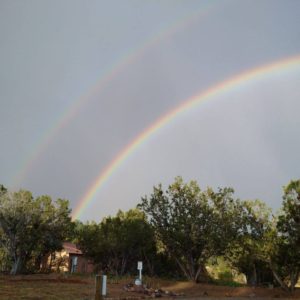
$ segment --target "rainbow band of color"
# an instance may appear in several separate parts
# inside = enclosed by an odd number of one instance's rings
[[[136,48],[129,49],[118,58],[103,74],[96,82],[94,86],[90,88],[87,94],[83,95],[69,106],[57,116],[53,123],[41,136],[32,147],[33,150],[27,159],[23,162],[19,172],[14,176],[13,183],[15,187],[18,187],[22,181],[37,162],[49,145],[59,133],[61,129],[67,126],[90,100],[92,98],[98,94],[109,85],[109,83],[127,68],[135,62],[142,58],[146,51],[154,47],[155,45],[173,35],[181,29],[188,26],[201,17],[207,16],[209,13],[219,2],[215,1],[208,1],[202,5],[200,11],[195,11],[190,15],[188,15],[176,21],[171,26],[161,30],[145,40]]]
[[[97,193],[113,174],[126,160],[134,152],[153,135],[159,130],[172,121],[181,114],[197,106],[203,102],[224,94],[237,88],[246,83],[261,79],[274,72],[281,72],[300,65],[300,55],[298,55],[264,65],[263,65],[239,74],[238,75],[221,82],[194,96],[186,100],[181,104],[161,117],[143,131],[118,154],[106,167],[99,175],[92,184],[73,211],[73,218],[76,219],[80,217],[90,202],[95,198]]]

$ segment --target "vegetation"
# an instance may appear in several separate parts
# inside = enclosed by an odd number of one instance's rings
[[[140,260],[144,262],[144,274],[152,276],[184,277],[195,282],[211,280],[212,273],[207,266],[214,266],[214,261],[222,261],[224,268],[216,275],[218,282],[232,283],[234,273],[244,273],[248,285],[257,285],[274,284],[280,286],[287,291],[293,291],[300,275],[300,180],[292,181],[284,188],[282,208],[276,217],[261,200],[244,201],[234,198],[233,188],[220,188],[216,191],[210,188],[202,191],[195,180],[185,184],[181,177],[177,177],[165,191],[160,184],[154,188],[151,195],[143,197],[137,208],[125,212],[119,211],[116,215],[104,218],[100,223],[90,222],[71,221],[68,201],[60,199],[54,201],[48,196],[41,196],[34,199],[29,191],[10,192],[0,184],[0,267],[2,271],[9,270],[11,274],[40,271],[42,258],[62,248],[62,242],[68,240],[77,243],[86,256],[94,262],[97,271],[102,271],[115,276],[121,276],[125,274],[136,274],[136,262]]]
[[[300,272],[300,180],[295,181],[291,181],[284,189],[283,203],[282,212],[280,213],[276,227],[278,233],[274,245],[275,250],[270,263],[274,275],[277,280],[284,289],[287,290],[293,291],[295,286],[298,281]]]
[[[150,217],[150,223],[156,231],[159,241],[163,246],[165,250],[176,262],[178,266],[186,277],[197,282],[201,279],[207,279],[207,272],[205,266],[210,257],[218,255],[222,255],[228,245],[236,234],[235,226],[231,223],[235,220],[234,216],[236,212],[234,202],[232,198],[233,189],[221,189],[215,194],[210,188],[202,192],[197,184],[194,180],[188,184],[184,184],[182,178],[178,177],[173,184],[169,186],[168,190],[164,193],[161,186],[155,187],[153,193],[150,198],[144,197],[139,207],[145,211]]]
[[[142,260],[146,262],[146,273],[154,275],[154,258],[156,251],[156,246],[154,232],[150,225],[146,222],[145,215],[140,211],[136,209],[130,210],[126,213],[119,211],[115,217],[106,217],[100,224],[92,223],[83,224],[78,222],[75,228],[77,239],[81,249],[90,257],[92,257],[98,268],[114,274],[117,276],[122,276],[126,273],[136,270],[136,265],[137,261]]]
[[[272,273],[269,267],[268,260],[269,255],[268,248],[268,236],[272,230],[272,225],[271,210],[262,202],[258,200],[253,201],[245,201],[241,203],[241,206],[239,218],[239,222],[240,226],[238,236],[232,242],[226,250],[225,257],[231,264],[236,269],[241,273],[245,274],[248,284],[253,285],[259,285],[273,281]]]
[[[61,249],[63,241],[66,237],[71,224],[70,211],[67,200],[58,199],[54,204],[49,196],[43,196],[33,199],[32,194],[28,191],[21,190],[18,192],[12,192],[2,189],[0,196],[0,235],[1,255],[5,262],[2,262],[2,268],[4,264],[11,267],[10,273],[14,275],[20,273],[25,272],[33,268],[40,265],[41,258],[46,254]]]

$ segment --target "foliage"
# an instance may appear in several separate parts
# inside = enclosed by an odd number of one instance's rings
[[[195,180],[185,184],[180,176],[164,192],[161,185],[155,186],[152,195],[143,197],[138,207],[127,212],[119,211],[116,216],[104,218],[99,224],[92,222],[82,223],[78,221],[71,222],[68,201],[60,199],[54,202],[49,196],[41,196],[34,199],[29,191],[10,192],[0,184],[0,271],[11,269],[11,275],[23,272],[30,268],[39,269],[42,258],[50,253],[61,249],[63,240],[71,239],[78,244],[83,252],[94,261],[98,268],[107,273],[117,276],[128,274],[137,274],[136,265],[141,259],[144,263],[143,274],[178,277],[183,276],[196,282],[210,279],[205,266],[219,256],[224,257],[231,267],[218,272],[218,283],[235,284],[232,279],[232,269],[246,275],[247,283],[253,285],[273,283],[274,279],[286,290],[293,291],[299,278],[300,270],[300,180],[291,181],[284,189],[282,209],[277,218],[273,217],[270,209],[262,201],[242,201],[233,198],[233,188],[219,188],[216,192],[209,188],[201,190]]]
[[[201,191],[198,185],[194,180],[185,185],[181,177],[177,177],[172,185],[164,192],[161,185],[155,188],[149,199],[145,196],[139,206],[149,217],[150,222],[156,231],[157,237],[164,247],[167,253],[174,259],[185,276],[189,279],[197,282],[201,279],[207,279],[208,275],[205,268],[205,264],[210,257],[217,255],[221,255],[225,250],[229,242],[233,239],[236,234],[236,227],[234,224],[234,215],[236,214],[235,203],[232,198],[233,190],[228,188],[220,189],[216,194],[210,187],[205,191]]]
[[[271,210],[262,202],[258,200],[253,201],[244,201],[240,203],[240,208],[239,223],[240,227],[238,236],[236,238],[229,246],[226,253],[226,257],[233,267],[237,269],[240,272],[245,274],[248,284],[253,285],[259,285],[268,282],[273,282],[272,273],[268,263],[269,251],[268,245],[269,241],[268,237],[272,231],[272,227]]]
[[[6,252],[12,263],[11,274],[16,274],[25,270],[28,266],[28,262],[47,253],[61,248],[63,242],[71,222],[70,216],[70,211],[68,207],[68,201],[60,199],[58,199],[54,204],[49,196],[44,196],[33,199],[32,194],[28,191],[21,190],[17,192],[5,192],[0,195],[0,229],[2,233],[0,242],[2,247]]]
[[[145,261],[145,271],[152,275],[154,274],[153,260],[156,253],[156,246],[154,233],[150,225],[146,222],[144,213],[136,209],[125,213],[121,211],[114,217],[107,217],[99,224],[94,223],[78,224],[77,229],[79,240],[79,244],[84,253],[94,260],[94,262],[98,264],[101,269],[114,274],[120,276],[130,271],[136,273],[136,267],[137,261],[141,260]]]
[[[4,185],[0,184],[0,195],[4,194],[8,191],[7,190]]]
[[[282,212],[279,216],[277,224],[277,228],[279,237],[276,246],[276,251],[273,255],[272,260],[272,267],[276,278],[282,287],[291,291],[293,291],[299,278],[300,270],[300,179],[295,181],[291,181],[284,189]]]

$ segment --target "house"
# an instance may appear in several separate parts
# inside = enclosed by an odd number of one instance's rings
[[[93,262],[83,255],[82,251],[78,247],[76,244],[69,242],[63,242],[63,249],[59,251],[53,253],[47,257],[46,264],[48,265],[48,269],[58,272],[81,273],[90,273],[94,272],[94,266]]]

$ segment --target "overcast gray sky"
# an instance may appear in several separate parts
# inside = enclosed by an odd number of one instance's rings
[[[76,207],[95,179],[126,145],[160,117],[184,101],[217,83],[256,67],[300,54],[300,1],[289,0],[203,1],[182,0],[146,1],[134,0],[110,1],[22,1],[0,0],[0,118],[1,164],[0,183],[12,189],[26,188],[35,195],[48,194],[54,198],[69,198],[72,208]],[[150,194],[154,185],[162,182],[165,188],[180,174],[185,181],[196,179],[202,188],[232,186],[237,197],[244,199],[260,198],[276,210],[281,204],[282,186],[299,177],[300,155],[300,68],[299,64],[287,70],[275,72],[212,99],[183,114],[157,132],[137,149],[110,177],[82,213],[81,220],[99,220],[104,216],[134,207],[143,195]],[[69,115],[73,116],[57,130],[57,126]],[[80,109],[75,110],[76,103],[81,103]]]

